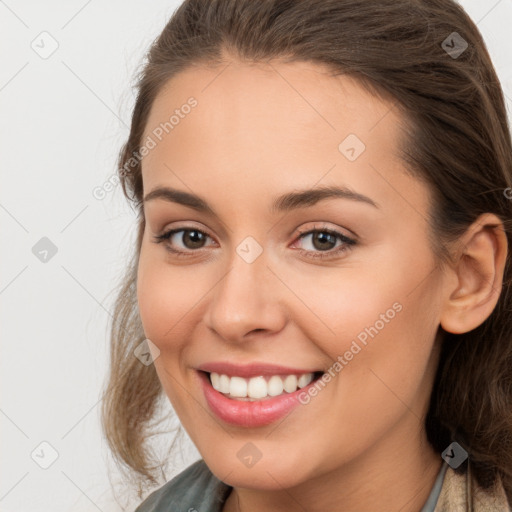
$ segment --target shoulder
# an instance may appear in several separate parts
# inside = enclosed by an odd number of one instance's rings
[[[216,478],[207,466],[202,458],[188,467],[164,485],[150,494],[137,508],[134,512],[166,512],[170,510],[184,512],[221,512],[221,507],[230,491],[231,487]]]

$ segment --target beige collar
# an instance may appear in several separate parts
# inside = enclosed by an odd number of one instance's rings
[[[444,477],[442,488],[434,512],[511,512],[512,508],[508,502],[506,494],[500,479],[493,490],[489,492],[483,490],[478,484],[471,474],[471,465],[468,460],[468,466],[467,471],[462,474],[456,473],[454,469],[448,467]]]

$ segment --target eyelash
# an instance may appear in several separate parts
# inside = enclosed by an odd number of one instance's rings
[[[309,234],[320,233],[326,233],[335,236],[344,243],[336,249],[332,249],[327,251],[310,251],[299,248],[299,253],[309,258],[318,259],[322,259],[333,258],[340,255],[346,251],[350,250],[351,247],[357,244],[357,241],[335,230],[321,227],[317,228],[316,226],[312,229],[300,231],[297,240],[302,238]],[[154,243],[162,243],[169,239],[175,234],[179,232],[196,231],[206,236],[211,238],[208,234],[194,227],[179,227],[181,228],[172,229],[154,237]],[[178,257],[189,257],[192,253],[197,252],[201,249],[184,251],[173,249],[170,245],[166,244],[166,250]]]

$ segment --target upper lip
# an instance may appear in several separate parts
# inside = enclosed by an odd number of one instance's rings
[[[317,369],[308,369],[294,368],[261,362],[254,362],[244,365],[221,361],[219,362],[213,362],[202,364],[197,367],[198,370],[210,373],[214,372],[220,374],[231,376],[238,376],[248,378],[258,376],[287,375],[300,375],[310,373],[315,373],[321,371]]]

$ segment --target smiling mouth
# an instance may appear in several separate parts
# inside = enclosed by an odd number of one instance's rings
[[[228,398],[241,401],[256,401],[267,400],[275,397],[292,393],[319,379],[323,374],[322,370],[311,373],[282,375],[258,376],[247,378],[236,376],[231,376],[214,372],[203,372],[207,377],[210,383],[214,389]]]

